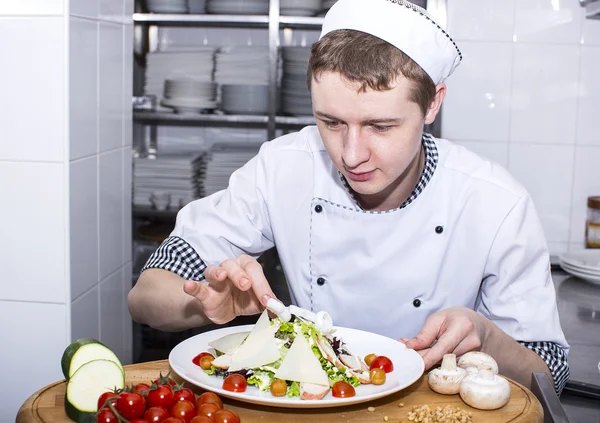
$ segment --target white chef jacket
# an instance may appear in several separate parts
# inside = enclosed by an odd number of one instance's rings
[[[189,244],[205,264],[217,264],[245,253],[256,257],[276,245],[289,287],[292,300],[298,306],[316,311],[325,310],[331,314],[335,325],[356,328],[395,338],[410,338],[417,334],[431,313],[455,306],[466,306],[482,314],[515,339],[524,342],[546,341],[562,346],[566,356],[569,347],[560,326],[544,232],[532,201],[525,189],[502,167],[446,140],[430,138],[437,148],[438,160],[437,167],[424,189],[408,206],[384,212],[364,211],[355,201],[328,155],[316,127],[310,126],[262,145],[259,154],[232,175],[228,189],[190,203],[179,212],[172,236]]]

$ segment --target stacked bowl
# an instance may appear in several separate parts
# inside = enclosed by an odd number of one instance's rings
[[[221,86],[221,108],[224,112],[232,114],[264,114],[268,113],[269,101],[269,86],[265,84],[260,85],[240,84],[225,84]]]
[[[146,5],[149,12],[154,13],[165,13],[167,14],[172,13],[176,14],[183,13],[188,13],[188,4],[187,0],[146,0]]]
[[[261,15],[269,14],[269,0],[208,0],[206,7],[207,13],[214,14],[238,14]]]
[[[312,115],[312,103],[310,93],[307,87],[306,80],[309,57],[311,51],[311,47],[297,47],[282,47],[283,69],[281,88],[281,111],[287,114],[304,116],[308,115]]]

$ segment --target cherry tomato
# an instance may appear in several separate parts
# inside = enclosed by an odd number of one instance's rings
[[[206,403],[200,405],[197,410],[197,415],[199,416],[214,417],[214,416],[217,412],[221,410],[221,408],[217,405],[219,404],[210,403]]]
[[[373,361],[370,366],[370,370],[374,369],[375,368],[380,368],[386,373],[392,372],[394,369],[393,364],[391,360],[385,356],[377,356]]]
[[[246,378],[239,374],[231,374],[224,379],[223,385],[223,389],[233,392],[243,392],[246,390],[247,384]]]
[[[181,390],[174,392],[174,397],[176,402],[178,401],[182,401],[186,400],[191,402],[194,407],[195,407],[196,398],[194,394],[190,389],[186,388],[182,388]]]
[[[383,369],[377,368],[372,368],[369,373],[371,382],[376,385],[380,385],[386,382],[386,374]]]
[[[169,412],[165,408],[161,407],[149,407],[145,412],[143,416],[144,419],[151,423],[161,423],[170,416]]]
[[[225,410],[225,409],[217,412],[214,417],[214,422],[217,423],[240,423],[240,419],[238,415],[232,411],[230,410]]]
[[[98,403],[98,410],[101,410],[105,405],[109,398],[113,399],[109,402],[114,406],[112,407],[116,406],[116,403],[119,396],[117,393],[108,391],[108,392],[103,393],[99,398]]]
[[[149,391],[146,398],[146,402],[149,407],[163,407],[169,410],[175,402],[174,394],[172,388],[168,385],[162,385],[155,389]]]
[[[136,392],[124,392],[119,395],[117,402],[116,408],[119,413],[124,419],[129,420],[140,417],[143,415],[146,408],[146,402],[143,396]]]
[[[176,383],[173,379],[166,377],[168,376],[164,376],[160,375],[162,376],[158,378],[153,381],[154,384],[159,386],[162,385],[169,385],[174,386],[177,384]]]
[[[189,422],[192,423],[214,423],[214,421],[211,417],[203,416],[196,416]]]
[[[119,423],[118,419],[112,411],[108,408],[103,408],[98,414],[97,418],[97,422],[100,423]]]
[[[220,397],[216,394],[212,392],[206,392],[202,394],[196,399],[196,408],[200,408],[200,405],[207,403],[211,403],[215,404],[219,406],[219,410],[223,408],[223,403]]]
[[[215,359],[215,357],[211,354],[207,352],[202,352],[192,359],[192,362],[197,365],[200,366],[200,360],[204,357],[210,357],[211,361]]]
[[[193,403],[186,400],[177,401],[170,410],[171,416],[181,418],[187,423],[196,415],[196,409]]]
[[[286,394],[287,390],[287,385],[285,381],[281,379],[276,379],[271,383],[270,390],[272,395],[275,396],[283,396]]]
[[[129,423],[148,423],[148,421],[143,419],[136,418],[131,420],[130,419]]]
[[[141,393],[139,394],[145,395],[147,394],[151,386],[145,383],[137,383],[134,388],[136,392]]]
[[[175,417],[170,417],[163,421],[163,423],[185,423],[181,418]]]
[[[356,395],[354,387],[348,383],[344,381],[338,381],[333,385],[332,390],[332,397],[343,398],[352,397]]]
[[[378,355],[372,354],[368,354],[364,359],[366,365],[369,366],[370,366],[373,361],[377,356]]]

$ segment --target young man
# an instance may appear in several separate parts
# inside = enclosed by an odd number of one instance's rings
[[[232,176],[228,189],[187,205],[179,214],[174,232],[153,255],[129,297],[130,311],[136,320],[164,330],[182,330],[212,322],[223,324],[239,316],[260,313],[273,293],[256,258],[276,245],[295,305],[308,309],[329,311],[336,325],[362,329],[392,337],[419,351],[428,370],[450,351],[459,355],[471,350],[484,350],[498,361],[501,373],[529,387],[532,372],[545,372],[553,378],[558,393],[568,378],[567,344],[560,326],[544,233],[529,194],[504,169],[450,142],[423,133],[423,126],[435,120],[447,90],[443,82],[460,63],[462,56],[452,38],[421,9],[403,0],[339,0],[326,16],[320,41],[313,46],[308,77],[317,125],[263,144],[259,154]]]

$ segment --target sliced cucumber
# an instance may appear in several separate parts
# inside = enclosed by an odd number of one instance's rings
[[[93,416],[95,422],[96,417],[94,413],[98,410],[98,400],[102,393],[115,388],[119,389],[123,389],[125,385],[125,378],[122,368],[118,364],[110,360],[100,359],[88,362],[84,364],[72,375],[67,384],[65,400],[65,410],[68,416],[73,420],[80,423],[88,423]]]
[[[84,364],[91,361],[101,359],[109,360],[114,362],[123,370],[122,364],[113,351],[97,340],[90,338],[82,338],[71,343],[65,350],[62,357],[61,362],[62,371],[64,376],[67,380]]]

